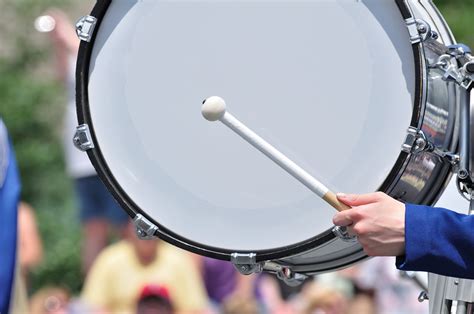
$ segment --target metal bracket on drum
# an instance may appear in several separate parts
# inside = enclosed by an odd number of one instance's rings
[[[281,280],[287,285],[291,287],[296,287],[301,285],[308,277],[308,276],[298,273],[293,272],[290,268],[284,267],[281,272],[277,272],[277,278]]]
[[[474,59],[470,48],[463,44],[454,44],[446,47],[446,53],[440,56],[435,64],[429,66],[435,68],[443,72],[443,81],[450,82],[457,84],[460,88],[459,93],[459,112],[460,116],[459,139],[459,159],[456,170],[458,178],[457,187],[462,196],[469,200],[471,195],[466,196],[474,187],[474,179],[470,170],[471,166],[471,152],[470,148],[471,134],[471,119],[472,115],[471,110],[471,89],[473,85],[474,77]]]
[[[353,235],[350,235],[347,229],[347,227],[335,226],[332,230],[333,234],[340,239],[345,242],[352,243],[357,242],[357,236]]]
[[[423,152],[429,144],[428,140],[423,131],[413,127],[409,127],[407,131],[407,135],[404,143],[402,146],[402,151],[406,152],[407,153],[416,153]]]
[[[289,286],[296,287],[303,283],[308,277],[308,276],[298,273],[293,272],[289,267],[282,266],[274,262],[256,262],[256,253],[231,253],[231,261],[235,268],[243,275],[249,275],[257,273],[261,273],[263,271],[271,272],[276,274],[277,278],[281,280]]]
[[[148,240],[156,238],[155,234],[158,229],[158,227],[156,226],[141,214],[138,214],[134,217],[133,221],[135,225],[136,229],[136,233],[138,237],[139,238],[143,240]]]
[[[91,41],[94,30],[97,23],[97,18],[89,15],[87,16],[81,17],[77,22],[75,26],[76,28],[76,32],[79,39],[86,42],[90,42]]]
[[[435,64],[429,66],[432,68],[438,68],[444,72],[443,79],[448,82],[454,82],[463,88],[468,89],[471,87],[474,80],[474,58],[472,55],[471,49],[467,46],[463,44],[457,44],[446,47],[448,52],[440,56]]]
[[[287,285],[292,287],[296,287],[302,284],[309,276],[302,274],[294,272],[288,267],[283,266],[274,262],[266,262],[264,265],[264,270],[270,272],[275,273],[278,279],[282,281]]]
[[[438,33],[434,31],[431,27],[426,21],[419,19],[410,18],[405,20],[410,36],[410,40],[412,44],[416,44],[428,40],[435,40],[439,37]]]
[[[91,134],[89,128],[87,124],[83,124],[78,126],[77,126],[75,134],[73,138],[73,143],[76,148],[82,151],[86,151],[90,149],[93,149],[95,146],[92,140]]]
[[[264,263],[262,262],[256,262],[256,253],[248,253],[244,254],[240,253],[231,253],[231,262],[238,271],[243,275],[250,275],[256,273],[260,273],[263,271],[263,267]]]
[[[414,127],[410,127],[407,131],[407,135],[404,143],[402,146],[402,151],[411,154],[415,154],[419,153],[424,152],[432,153],[442,158],[447,160],[450,164],[454,166],[458,164],[460,159],[460,156],[451,152],[445,151],[438,148],[432,143],[429,141],[423,131],[418,129]]]

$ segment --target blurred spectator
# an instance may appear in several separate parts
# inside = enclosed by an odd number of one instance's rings
[[[19,264],[23,278],[24,278],[26,282],[28,272],[42,261],[43,250],[41,238],[37,228],[36,219],[33,209],[30,205],[24,202],[20,202],[18,209],[18,248]]]
[[[236,307],[241,302],[249,304],[256,304],[258,309],[265,305],[259,292],[260,275],[255,275],[245,276],[240,274],[230,262],[201,256],[193,255],[194,260],[196,261],[201,272],[205,287],[209,298],[214,309],[220,312],[225,311],[224,306],[228,311],[232,308]]]
[[[167,287],[173,306],[177,312],[195,313],[205,311],[208,305],[204,287],[197,270],[188,253],[180,250],[164,242],[157,240],[140,240],[136,237],[133,224],[129,222],[127,230],[127,238],[103,250],[94,263],[86,279],[82,295],[84,302],[97,309],[117,313],[130,313],[135,311],[137,298],[142,288],[151,283]]]
[[[291,290],[291,288],[285,284],[274,275],[270,274],[264,274],[261,280],[260,285],[260,290],[262,294],[265,306],[269,313],[276,314],[291,314],[296,313],[296,307],[293,301],[299,295],[296,293],[286,294],[288,290]],[[302,288],[303,284],[302,286],[295,287],[298,291]]]
[[[248,314],[259,313],[263,311],[262,304],[258,290],[258,284],[260,275],[255,274],[246,276],[234,271],[234,279],[235,285],[234,289],[221,300],[221,308],[223,313],[230,314],[239,314],[237,313]]]
[[[412,314],[428,312],[428,302],[420,303],[417,298],[420,290],[415,283],[409,280],[401,278],[400,271],[393,267],[395,260],[390,257],[377,257],[355,266],[343,273],[354,281],[355,286],[360,290],[365,291],[372,291],[375,299],[375,312],[382,314],[403,314],[408,313]]]
[[[237,284],[237,272],[233,265],[229,262],[205,257],[198,256],[198,258],[206,290],[209,298],[214,304],[219,305],[223,302],[223,300],[235,291]]]
[[[354,295],[350,302],[347,308],[349,308],[348,313],[355,313],[374,314],[378,313],[375,302],[375,291],[372,289],[368,289],[366,290],[358,288],[355,284]]]
[[[341,293],[334,289],[322,285],[315,281],[305,286],[301,293],[301,313],[309,314],[313,313],[336,314],[343,314],[348,312],[348,299]],[[358,312],[360,313],[369,314],[366,312]],[[357,312],[349,312],[353,314]]]
[[[204,257],[202,257],[202,271],[206,290],[211,301],[217,304],[221,304],[226,299],[234,295],[243,295],[241,296],[251,297],[257,294],[256,279],[256,275],[245,276],[240,274],[230,262]]]
[[[270,313],[275,314],[294,314],[298,313],[311,314],[313,313],[324,314],[367,313],[363,312],[354,312],[348,311],[349,301],[349,297],[330,284],[321,283],[315,278],[309,278],[301,286],[297,287],[298,293],[291,293],[285,298],[279,286],[279,280],[271,276],[265,276],[262,285],[263,293]]]
[[[262,278],[259,286],[266,309],[271,313],[276,314],[286,314],[299,313],[303,311],[303,309],[300,303],[302,302],[301,293],[307,285],[311,284],[314,280],[314,277],[309,277],[303,281],[300,285],[290,286],[285,283],[272,274],[265,274]]]
[[[34,294],[31,298],[30,303],[30,314],[64,314],[68,313],[67,308],[70,296],[68,292],[64,289],[56,287],[47,287],[41,289]]]
[[[174,312],[173,306],[171,302],[169,292],[165,287],[151,284],[152,285],[146,285],[142,290],[138,299],[137,306],[137,314],[173,314]]]
[[[123,235],[128,216],[117,204],[97,175],[86,154],[76,149],[72,144],[72,140],[77,123],[75,100],[75,66],[79,44],[79,40],[75,34],[75,30],[65,14],[61,11],[55,9],[47,12],[55,21],[55,27],[50,34],[56,56],[57,70],[58,76],[65,85],[68,92],[68,102],[66,108],[64,126],[64,143],[67,171],[74,180],[76,192],[80,207],[80,217],[83,225],[82,266],[85,275],[98,254],[108,244],[109,228],[110,223],[114,227],[112,231],[118,231],[119,235]]]
[[[254,298],[247,299],[244,297],[235,297],[235,296],[225,300],[222,306],[222,314],[256,314],[261,313],[260,308],[258,304]]]
[[[415,283],[400,277],[400,271],[393,267],[395,260],[390,257],[376,257],[357,265],[343,270],[337,273],[340,279],[345,278],[353,284],[353,298],[351,302],[349,313],[360,313],[361,309],[368,313],[391,314],[403,314],[408,313],[412,314],[428,312],[428,302],[422,303],[418,302],[418,295],[420,290]]]
[[[375,290],[371,287],[360,287],[356,279],[360,276],[360,269],[359,265],[351,267],[335,272],[318,275],[316,279],[319,285],[328,289],[330,289],[344,296],[346,300],[347,313],[356,313],[373,314],[377,313],[375,302]]]

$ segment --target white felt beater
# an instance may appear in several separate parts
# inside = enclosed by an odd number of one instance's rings
[[[206,99],[203,103],[201,110],[203,117],[209,121],[220,121],[265,155],[272,160],[283,169],[303,184],[337,210],[341,211],[351,208],[342,203],[337,199],[336,195],[323,184],[306,171],[275,148],[233,116],[233,115],[226,111],[226,103],[221,97],[213,96]]]

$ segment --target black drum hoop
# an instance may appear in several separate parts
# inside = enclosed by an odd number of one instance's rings
[[[89,108],[88,90],[90,62],[96,36],[100,28],[101,22],[113,0],[98,0],[90,15],[96,17],[97,21],[90,42],[81,41],[78,56],[76,71],[76,100],[78,121],[79,125],[86,124],[88,125],[95,148],[87,150],[87,154],[99,176],[115,199],[132,219],[139,213],[158,226],[155,236],[173,245],[197,254],[217,259],[229,261],[234,251],[205,245],[193,241],[176,234],[145,213],[127,194],[118,183],[106,163],[97,140]],[[257,262],[279,259],[302,253],[337,238],[331,229],[310,239],[288,246],[266,250],[239,251],[239,253],[255,253]],[[423,87],[425,83],[423,75],[425,70],[423,66],[425,58],[422,43],[412,44],[415,63],[415,75],[416,79],[415,98],[411,123],[411,127],[421,127],[421,118],[424,112],[424,98]],[[395,164],[387,178],[378,190],[396,197],[395,187],[402,173],[410,162],[412,156],[406,152],[401,152]],[[400,10],[402,19],[407,19],[413,17],[409,5],[403,0],[394,0]],[[444,164],[438,172],[449,174],[449,166]],[[435,192],[433,196],[421,202],[429,204],[435,201]],[[444,188],[445,180],[434,189],[438,191]],[[366,258],[366,256],[355,261]]]

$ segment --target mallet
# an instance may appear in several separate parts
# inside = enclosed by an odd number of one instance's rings
[[[228,112],[226,110],[226,105],[224,100],[217,96],[213,96],[206,99],[203,103],[201,110],[203,117],[209,121],[220,121],[257,149],[264,154],[296,179],[337,210],[341,211],[351,208],[340,202],[334,193],[330,191],[327,187],[279,151],[250,129]]]

